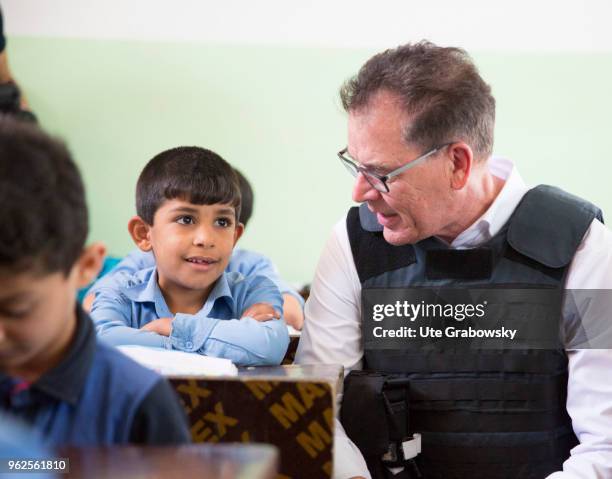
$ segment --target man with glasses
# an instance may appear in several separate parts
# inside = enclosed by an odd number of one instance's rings
[[[320,259],[305,310],[305,324],[296,357],[298,363],[341,363],[347,372],[340,416],[342,424],[336,422],[334,477],[455,478],[612,478],[612,382],[607,379],[612,369],[612,350],[571,349],[568,336],[555,349],[523,350],[416,351],[400,347],[376,348],[364,333],[367,317],[362,317],[362,293],[378,288],[505,288],[511,285],[540,290],[608,289],[612,287],[612,234],[602,225],[600,210],[587,202],[550,186],[528,189],[510,160],[492,157],[495,99],[465,51],[424,42],[402,46],[373,56],[341,90],[342,103],[348,114],[348,146],[338,153],[341,162],[355,178],[353,200],[362,204],[336,225]],[[533,313],[531,305],[517,304],[520,315]]]

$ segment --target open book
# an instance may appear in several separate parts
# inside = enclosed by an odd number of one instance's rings
[[[159,373],[165,376],[236,376],[238,372],[236,367],[230,360],[181,351],[169,350],[132,345],[125,345],[117,348],[124,354],[144,366],[154,370]]]

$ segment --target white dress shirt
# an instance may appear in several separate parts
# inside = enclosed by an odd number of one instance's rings
[[[354,369],[361,369],[363,352],[361,325],[361,286],[355,266],[349,242],[345,217],[336,224],[319,260],[305,309],[305,322],[296,356],[296,363],[335,363],[344,365],[345,374]],[[553,473],[546,479],[612,479],[612,349],[587,350],[568,350],[569,372],[567,407],[574,431],[580,442],[571,452],[561,471]],[[504,158],[494,157],[489,160],[489,168],[492,174],[504,180],[504,186],[488,210],[450,244],[454,248],[472,248],[487,241],[498,232],[508,220],[528,188],[511,162]],[[567,289],[612,289],[612,233],[595,218],[587,231],[571,263],[566,284]],[[340,423],[336,420],[334,471],[334,479],[345,479],[355,476],[370,477],[364,460],[358,449],[346,435]]]

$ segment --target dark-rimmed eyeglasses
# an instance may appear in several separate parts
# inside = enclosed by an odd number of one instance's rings
[[[415,159],[384,175],[380,175],[369,171],[347,155],[348,147],[345,148],[337,154],[342,163],[351,174],[356,178],[361,173],[371,186],[378,191],[382,193],[389,193],[388,181],[394,177],[424,162],[425,160],[452,143],[446,143],[432,149]]]

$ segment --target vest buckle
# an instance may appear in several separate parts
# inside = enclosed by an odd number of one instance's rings
[[[421,434],[415,433],[411,436],[406,438],[401,442],[393,442],[389,445],[389,449],[382,457],[382,461],[385,465],[393,467],[402,466],[406,462],[415,458],[421,451]]]

